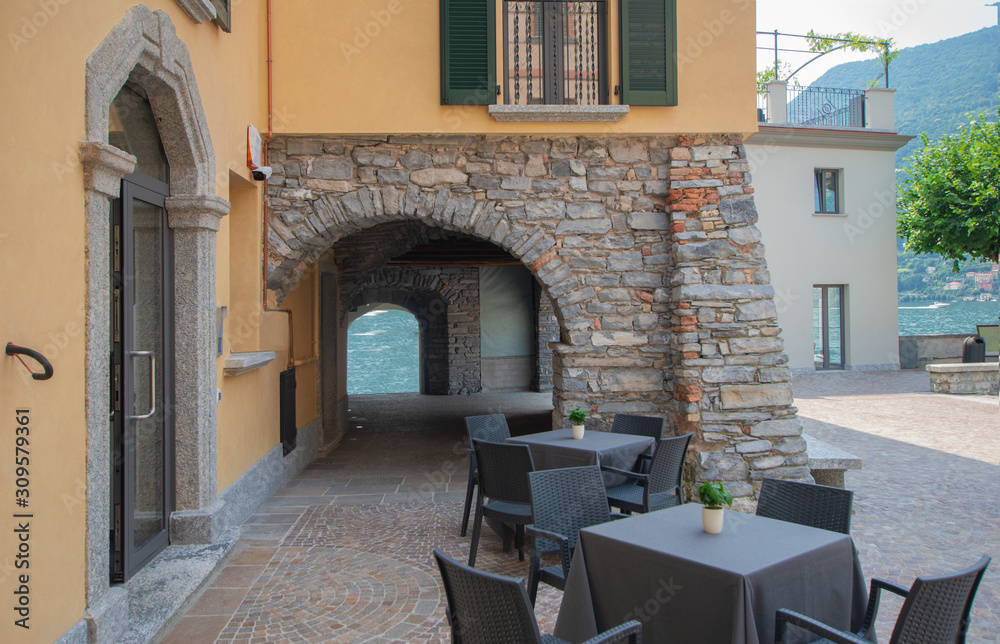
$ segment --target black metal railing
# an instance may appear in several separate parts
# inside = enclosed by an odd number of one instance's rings
[[[865,115],[864,111],[865,95],[863,90],[809,87],[789,85],[787,89],[787,123],[820,126],[864,128],[865,124]]]
[[[523,105],[546,104],[593,105],[607,103],[606,70],[606,4],[604,0],[585,1],[553,0],[528,1],[504,0],[504,67],[506,103]]]

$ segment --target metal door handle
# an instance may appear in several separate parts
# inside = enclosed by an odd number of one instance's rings
[[[150,359],[150,383],[151,409],[146,415],[128,415],[129,420],[138,420],[151,418],[156,412],[156,398],[155,381],[156,365],[154,352],[150,351],[129,351],[130,358],[134,358],[138,356],[148,356]]]

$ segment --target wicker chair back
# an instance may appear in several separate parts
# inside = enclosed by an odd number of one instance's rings
[[[889,644],[929,644],[937,642],[951,642],[964,643],[969,622],[972,603],[986,568],[990,562],[990,557],[984,556],[976,564],[965,570],[950,574],[917,578],[912,585],[901,610]]]
[[[795,481],[768,478],[763,480],[761,490],[758,498],[757,515],[846,534],[850,534],[853,492],[849,490]]]
[[[649,436],[659,441],[662,436],[664,421],[663,417],[650,417],[626,414],[615,414],[611,430],[614,433],[633,435]]]
[[[645,512],[666,507],[672,507],[683,503],[683,491],[681,486],[686,453],[692,434],[688,433],[680,436],[664,439],[658,444],[649,468],[649,473],[644,502]]]
[[[456,644],[492,644],[498,642],[512,642],[541,643],[542,639],[523,581],[519,579],[504,577],[472,568],[447,556],[439,549],[435,549],[434,554],[444,583],[447,600],[447,617],[452,630],[452,641]]]

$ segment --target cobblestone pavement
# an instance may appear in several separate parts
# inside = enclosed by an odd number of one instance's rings
[[[451,640],[444,616],[444,597],[430,550],[437,546],[462,560],[468,557],[469,538],[458,536],[467,477],[463,416],[484,413],[506,413],[514,435],[544,430],[552,423],[549,395],[520,393],[443,397],[404,395],[351,397],[354,426],[330,457],[318,460],[274,495],[248,519],[232,556],[162,642],[446,642]],[[864,458],[864,470],[847,472],[847,487],[856,490],[853,532],[867,576],[881,576],[908,587],[916,575],[952,571],[971,564],[984,552],[994,557],[975,604],[969,642],[1000,642],[1000,513],[997,506],[1000,477],[1000,425],[996,398],[931,395],[926,373],[905,371],[869,374],[838,373],[795,378],[796,402],[809,434]],[[526,576],[528,563],[501,551],[500,539],[484,529],[477,567],[509,576]],[[543,632],[552,632],[562,593],[542,584],[536,612]],[[885,600],[880,616],[880,637],[886,642],[900,602]]]
[[[915,577],[956,571],[975,563],[983,553],[993,558],[975,600],[969,642],[1000,642],[1000,407],[996,396],[953,396],[930,393],[929,376],[925,371],[905,370],[896,372],[852,373],[825,373],[796,378],[792,386],[806,433],[863,458],[863,469],[846,471],[845,486],[855,491],[852,533],[867,577],[881,577],[909,588]],[[888,642],[891,626],[902,602],[889,593],[878,618],[880,640]]]

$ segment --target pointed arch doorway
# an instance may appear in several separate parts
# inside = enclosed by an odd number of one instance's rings
[[[142,87],[127,82],[112,102],[109,117],[109,143],[137,158],[135,171],[122,179],[121,196],[114,201],[111,213],[110,269],[111,273],[111,415],[112,473],[111,581],[123,583],[169,544],[169,516],[173,508],[174,455],[173,393],[173,235],[167,221],[165,202],[169,195],[169,167],[149,101]]]

